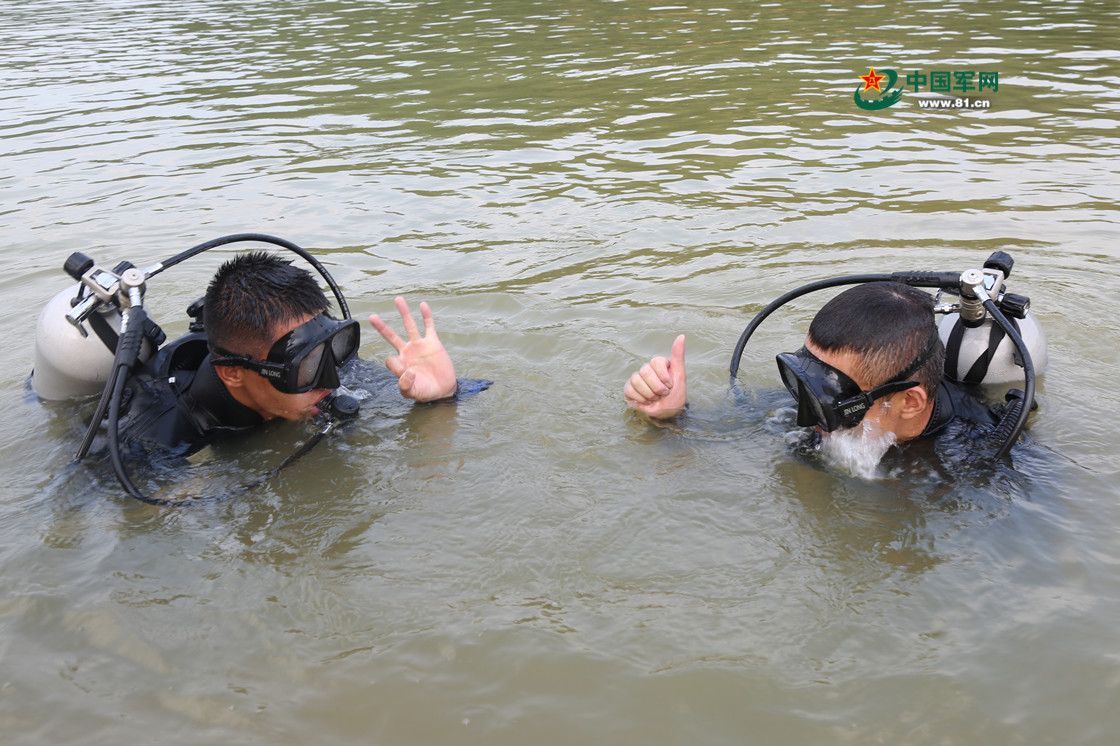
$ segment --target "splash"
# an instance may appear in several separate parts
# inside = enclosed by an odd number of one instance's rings
[[[350,388],[344,385],[340,385],[336,388],[336,392],[340,395],[347,395],[355,399],[360,402],[369,399],[373,396],[372,392],[362,388]]]
[[[893,432],[882,433],[870,423],[866,422],[854,428],[836,431],[821,438],[819,449],[822,456],[830,465],[844,469],[854,476],[866,479],[875,479],[878,475],[878,466],[882,458],[889,449],[897,443],[897,438]]]

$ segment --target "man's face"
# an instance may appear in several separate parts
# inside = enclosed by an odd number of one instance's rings
[[[905,392],[898,392],[875,400],[874,404],[867,410],[863,419],[855,428],[864,428],[869,436],[877,437],[887,433],[893,433],[901,439],[904,434],[899,431],[902,424],[899,408],[894,405],[896,399],[900,399]],[[855,372],[858,353],[847,350],[826,352],[814,344],[807,338],[805,342],[806,348],[821,361],[835,368],[851,378],[864,391],[870,390],[874,384],[857,376]]]
[[[231,391],[236,399],[252,409],[266,419],[281,418],[291,420],[300,420],[309,418],[319,414],[319,410],[315,405],[331,392],[331,389],[315,389],[302,393],[290,394],[279,391],[265,377],[254,371],[240,368],[241,378],[240,395]],[[273,344],[284,335],[310,320],[313,315],[304,315],[288,323],[276,326],[270,343],[262,349],[251,350],[245,352],[259,360],[265,360]]]

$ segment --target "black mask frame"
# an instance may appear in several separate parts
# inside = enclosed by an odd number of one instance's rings
[[[212,364],[236,366],[255,371],[267,379],[279,391],[290,394],[302,393],[315,389],[333,389],[339,387],[337,368],[350,360],[356,354],[360,339],[360,324],[354,319],[337,320],[322,312],[279,338],[270,349],[267,360],[261,361],[247,355],[240,355],[217,349],[218,356],[211,359]]]

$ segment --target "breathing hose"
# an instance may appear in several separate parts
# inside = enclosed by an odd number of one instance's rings
[[[332,291],[338,303],[340,311],[346,319],[351,318],[347,303],[338,285],[326,269],[313,255],[294,243],[271,235],[255,233],[244,233],[224,236],[201,243],[145,270],[145,278],[150,278],[176,265],[205,251],[220,246],[238,242],[253,241],[272,244],[294,252],[310,264],[321,275]]]
[[[992,458],[1001,459],[1008,455],[1012,447],[1024,429],[1034,402],[1036,378],[1032,359],[1026,345],[1017,331],[990,297],[985,297],[984,306],[1016,346],[1021,356],[1025,380],[1025,392],[1021,401],[1013,401],[1009,403],[992,436],[997,436],[1002,432],[1006,431],[1003,441]],[[1008,430],[1005,423],[1011,421],[1014,416],[1014,426]]]
[[[142,332],[147,315],[142,306],[136,305],[123,310],[121,316],[121,329],[113,361],[101,399],[76,456],[76,460],[81,460],[87,454],[107,410],[112,411],[115,398],[119,407],[120,393],[128,374],[138,359],[143,339]],[[110,450],[116,438],[110,438]]]
[[[127,326],[121,335],[118,345],[118,355],[121,359],[119,364],[114,365],[114,386],[108,408],[107,436],[109,456],[114,470],[121,485],[129,495],[141,501],[153,504],[162,504],[146,496],[137,488],[128,475],[120,452],[119,431],[120,409],[129,372],[138,359],[142,340],[141,330],[146,313],[142,306],[133,306]]]
[[[732,379],[736,377],[740,364],[742,354],[748,341],[762,321],[784,304],[799,297],[819,290],[851,284],[859,284],[876,281],[887,281],[891,280],[891,275],[877,274],[863,274],[826,279],[807,284],[784,294],[769,304],[753,318],[741,335],[734,348],[730,366],[730,375]]]

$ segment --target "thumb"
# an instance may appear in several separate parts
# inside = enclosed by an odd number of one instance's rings
[[[681,334],[675,340],[672,347],[670,361],[670,367],[673,371],[675,375],[683,375],[685,370],[685,335]]]

